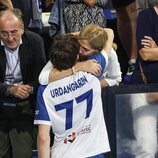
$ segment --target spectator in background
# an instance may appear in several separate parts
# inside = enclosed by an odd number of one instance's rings
[[[31,158],[32,156],[32,148],[33,142],[32,138],[33,132],[33,124],[36,93],[38,86],[38,76],[45,63],[45,57],[43,43],[42,39],[36,34],[28,31],[24,31],[24,25],[22,19],[20,10],[16,9],[0,11],[0,37],[1,41],[0,50],[0,157]]]
[[[39,30],[43,28],[44,26],[43,22],[42,21],[42,1],[40,0],[32,0],[32,18],[30,19],[29,28],[29,29],[32,28],[36,28],[38,30],[39,28]]]
[[[103,10],[104,7],[107,2],[107,0],[94,0],[90,1],[86,0],[85,1],[79,0],[57,0],[55,1],[50,14],[49,20],[50,26],[51,24],[50,35],[51,37],[57,34],[62,34],[71,32],[75,32],[79,31],[85,26],[92,23],[97,24],[102,27],[106,27],[106,19],[104,15]]]
[[[41,30],[44,26],[42,20],[42,0],[11,0],[14,8],[18,8],[20,9],[22,13],[22,17],[24,22],[24,26],[26,29],[30,29],[30,30],[35,32],[38,33],[40,28]]]
[[[143,10],[139,12],[138,16],[137,27],[137,41],[139,54],[137,60],[136,64],[135,69],[132,76],[132,84],[137,84],[158,83],[158,79],[156,75],[157,74],[158,62],[158,46],[157,48],[158,42],[158,1],[156,0],[155,1],[155,6]],[[153,102],[151,97],[153,96],[151,95],[141,93],[135,98],[131,98],[133,112],[134,126],[135,136],[137,141],[139,145],[141,145],[142,149],[138,155],[135,156],[137,157],[150,158],[154,158],[158,148],[157,141],[157,125],[158,109],[158,105],[157,101]]]
[[[46,55],[46,60],[48,60],[48,52],[51,41],[51,39],[49,33],[49,27],[45,27],[42,20],[42,12],[43,10],[42,5],[46,4],[48,5],[50,4],[51,6],[51,0],[43,1],[45,0],[12,0],[13,4],[13,5],[15,8],[19,8],[22,11],[23,15],[22,15],[24,23],[25,29],[27,29],[34,32],[38,34],[43,38],[45,51]]]
[[[22,13],[22,17],[24,22],[24,26],[27,28],[28,28],[30,21],[32,18],[33,11],[32,10],[32,0],[11,0],[14,8],[19,8],[20,9]]]
[[[113,7],[116,9],[117,15],[117,27],[119,36],[121,40],[123,46],[127,54],[128,54],[129,60],[128,64],[129,64],[127,75],[129,75],[130,76],[133,72],[134,69],[137,56],[137,49],[136,44],[137,46],[136,39],[136,25],[137,11],[136,7],[135,0],[112,0]]]
[[[56,35],[59,34],[65,34],[65,26],[64,15],[63,10],[64,12],[64,6],[65,0],[55,0],[55,1],[51,10],[48,22],[50,25],[50,32],[49,30],[50,36],[51,38]]]
[[[157,69],[156,63],[157,64],[155,56],[156,55],[155,52],[157,49],[158,38],[157,31],[157,24],[158,26],[157,19],[157,5],[156,5],[153,7],[149,8],[142,11],[138,14],[137,27],[137,41],[139,54],[136,67],[133,75],[132,76],[132,82],[140,84],[141,83],[143,83],[142,78],[140,74],[141,70],[140,69],[139,63],[141,63],[141,65],[144,71],[144,73],[147,79],[147,83],[157,83],[158,80],[157,79],[155,76],[150,74],[150,73],[155,74]],[[156,2],[155,2],[156,4],[158,3]]]
[[[103,153],[110,151],[109,143],[103,114],[101,96],[101,90],[100,83],[98,79],[92,75],[86,72],[81,71],[74,74],[59,80],[55,82],[52,82],[45,86],[40,86],[38,91],[37,100],[37,104],[34,124],[38,124],[38,136],[37,140],[38,148],[38,153],[39,157],[58,157],[83,157],[104,158]],[[74,36],[70,35],[64,35],[54,39],[55,41],[52,45],[50,49],[50,59],[56,70],[60,72],[63,70],[72,69],[76,62],[80,47],[78,41]],[[51,127],[55,135],[54,143],[50,152],[50,131]],[[59,93],[57,91],[60,89]],[[60,95],[55,95],[58,93]]]
[[[42,2],[42,11],[45,12],[50,12],[54,2],[54,0],[41,0]]]
[[[64,7],[64,13],[65,27],[66,33],[69,32],[75,32],[79,31],[85,26],[92,23],[100,26],[105,28],[106,26],[106,19],[103,12],[103,8],[104,8],[107,2],[107,0],[90,0],[92,1],[87,0],[81,1],[83,0],[65,0]]]
[[[136,2],[137,12],[138,12],[146,8],[151,7],[154,5],[155,0],[136,0]]]

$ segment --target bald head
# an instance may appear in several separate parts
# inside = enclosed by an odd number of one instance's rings
[[[20,10],[18,9],[11,9],[9,10],[5,10],[0,12],[0,28],[1,30],[1,25],[3,25],[5,23],[10,22],[14,22],[20,25],[23,25],[22,14]]]
[[[20,43],[22,36],[22,35],[24,32],[23,22],[21,17],[22,15],[19,9],[10,9],[12,10],[8,10],[2,11],[0,13],[0,35],[1,39],[6,47],[11,48],[9,49],[14,49],[18,47]]]

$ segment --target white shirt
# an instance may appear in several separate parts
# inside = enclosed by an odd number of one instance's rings
[[[4,48],[6,56],[6,67],[5,78],[4,82],[8,84],[12,84],[16,83],[17,84],[21,84],[23,83],[22,78],[21,70],[20,65],[19,48],[22,43],[22,40],[20,40],[20,44],[19,45],[16,49],[12,50],[6,47],[5,46],[3,42],[4,41],[1,41],[1,45],[4,45]]]
[[[118,58],[115,50],[112,48],[111,52],[109,53],[108,60],[105,70],[105,74],[104,72],[103,77],[107,82],[109,86],[119,85],[119,84],[122,80],[122,76],[121,76],[122,74],[119,61],[118,62]]]

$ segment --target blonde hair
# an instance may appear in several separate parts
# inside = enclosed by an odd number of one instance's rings
[[[78,39],[88,40],[90,44],[93,49],[98,49],[96,50],[101,51],[103,49],[108,38],[107,34],[105,30],[99,26],[95,24],[88,24],[90,25],[86,25],[80,32],[78,36]]]

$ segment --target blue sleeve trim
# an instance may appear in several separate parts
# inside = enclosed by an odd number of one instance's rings
[[[106,61],[104,57],[101,53],[96,53],[98,54],[95,54],[89,57],[89,59],[94,59],[100,64],[102,69],[100,75],[99,73],[99,77],[98,75],[97,77],[100,81],[102,77],[106,66]]]
[[[50,120],[47,109],[46,108],[45,103],[43,99],[43,93],[46,87],[46,85],[42,85],[38,88],[37,97],[37,101],[35,115],[35,120],[37,120],[50,121]]]

